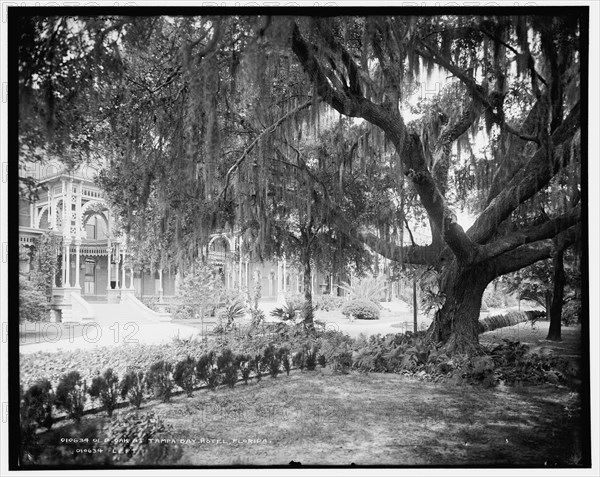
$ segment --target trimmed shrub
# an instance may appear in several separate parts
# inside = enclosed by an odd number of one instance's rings
[[[107,412],[108,416],[112,416],[113,412],[117,405],[119,390],[119,380],[117,375],[113,372],[112,368],[108,368],[103,374],[93,378],[91,386],[88,388],[88,392],[92,398],[99,399]]]
[[[327,360],[325,355],[323,354],[319,354],[318,357],[317,361],[319,365],[323,368],[327,366],[326,365]]]
[[[379,319],[380,315],[379,308],[372,302],[367,300],[359,299],[355,299],[345,303],[342,307],[341,311],[344,315],[349,317],[352,316],[358,319],[366,319],[368,320]]]
[[[281,360],[280,355],[273,344],[269,344],[263,351],[263,356],[262,361],[265,367],[269,372],[272,378],[276,378],[280,371],[281,365]]]
[[[241,374],[244,384],[248,385],[248,380],[253,367],[251,355],[238,354],[236,358]]]
[[[340,351],[335,353],[330,357],[329,362],[332,369],[336,372],[347,374],[350,370],[352,366],[352,352],[348,350]]]
[[[234,387],[237,381],[238,375],[238,366],[234,354],[229,348],[225,348],[222,352],[217,359],[217,366],[218,370],[222,377],[222,384],[226,385],[230,388]]]
[[[163,402],[167,402],[170,400],[174,384],[172,378],[172,365],[164,360],[157,361],[150,368],[147,374],[147,385],[152,389],[154,397],[163,401]]]
[[[200,356],[196,365],[196,377],[200,380],[206,383],[209,389],[214,389],[218,386],[220,377],[215,357],[214,351],[210,351],[209,353],[205,353]]]
[[[128,370],[123,377],[120,384],[121,398],[129,397],[129,402],[137,409],[139,409],[143,401],[146,384],[143,371]]]
[[[173,379],[176,384],[187,393],[188,397],[192,396],[194,387],[196,382],[195,375],[195,370],[196,362],[192,357],[188,356],[185,360],[179,361],[176,365],[173,374]]]
[[[287,375],[289,376],[291,367],[290,353],[288,348],[284,346],[279,349],[278,352],[280,360],[285,370]]]
[[[52,408],[54,401],[54,396],[51,383],[48,379],[42,379],[29,387],[23,396],[23,403],[27,410],[27,419],[33,420],[40,426],[50,429],[53,423]]]
[[[255,376],[257,380],[257,382],[260,382],[262,378],[263,362],[263,358],[259,353],[252,358],[252,368],[255,373]]]
[[[340,309],[343,305],[345,301],[344,298],[329,294],[319,295],[313,297],[313,305],[316,310],[330,311],[334,311]]]
[[[314,345],[315,346],[306,346],[304,352],[304,363],[307,370],[315,370],[317,362],[318,346]]]
[[[62,409],[67,412],[68,416],[78,422],[83,415],[86,399],[87,387],[86,383],[77,371],[72,371],[62,375],[57,386],[55,396],[56,396],[55,403],[58,409]]]
[[[305,298],[303,294],[299,293],[286,293],[285,298],[286,308],[293,310],[302,310],[305,302]]]
[[[305,366],[305,361],[304,350],[301,350],[293,355],[292,360],[293,365],[300,369],[302,371],[304,370]]]

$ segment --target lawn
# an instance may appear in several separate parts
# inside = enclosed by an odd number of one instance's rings
[[[172,429],[162,437],[179,441],[183,452],[175,465],[210,466],[253,465],[286,465],[292,461],[315,465],[433,465],[534,466],[538,467],[576,464],[581,456],[577,396],[566,389],[546,385],[516,388],[501,387],[493,389],[476,386],[426,383],[391,374],[364,374],[334,375],[325,370],[299,372],[238,386],[234,389],[199,390],[190,398],[180,393],[169,403],[149,402],[141,411],[155,411]],[[47,445],[76,431],[77,424],[57,423],[42,439]],[[101,426],[109,421],[105,418],[88,414],[79,426]],[[71,452],[88,445],[69,444]]]
[[[232,389],[221,386],[215,390],[196,389],[191,398],[179,391],[168,404],[153,400],[144,402],[141,413],[153,412],[167,424],[168,430],[156,437],[175,440],[164,443],[163,455],[166,449],[172,456],[159,459],[156,463],[189,466],[286,465],[292,461],[304,464],[341,466],[345,465],[518,466],[548,467],[577,465],[581,458],[583,441],[580,395],[567,386],[548,384],[486,387],[448,380],[437,383],[395,373],[365,373],[336,374],[328,367],[319,367],[314,371],[292,370],[290,375],[281,374],[275,379],[265,376],[258,382],[252,378],[247,386],[240,382]],[[55,384],[59,375],[71,369],[79,369],[86,380],[109,365],[121,374],[129,364],[144,367],[160,358],[173,361],[189,354],[198,356],[202,349],[196,342],[175,341],[169,345],[129,345],[59,353],[38,353],[21,356],[21,382],[29,385],[35,378],[47,377]],[[105,412],[95,410],[87,413],[79,425],[61,417],[50,430],[39,434],[42,446],[55,452],[54,464],[90,463],[84,449],[107,450],[102,444],[110,421]],[[489,345],[507,338],[527,343],[531,351],[546,354],[554,352],[578,364],[581,348],[579,326],[563,327],[563,342],[557,343],[544,341],[549,323],[540,321],[534,326],[524,323],[482,334],[480,342]],[[97,444],[67,443],[60,440],[85,434],[96,435],[101,439]],[[114,414],[124,416],[133,408],[122,403]]]

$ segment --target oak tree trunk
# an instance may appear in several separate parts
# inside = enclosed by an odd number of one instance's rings
[[[436,312],[434,321],[430,327],[428,334],[432,341],[444,343],[445,350],[450,353],[466,353],[471,354],[479,352],[479,318],[483,294],[486,287],[493,277],[489,274],[484,266],[463,268],[454,263],[448,270],[443,273],[441,281],[441,292],[446,296],[443,306]]]
[[[564,250],[557,250],[553,255],[553,273],[554,271],[553,282],[554,283],[552,301],[550,308],[550,325],[548,334],[546,340],[561,341],[561,325],[562,307],[564,295],[565,276],[564,269]]]

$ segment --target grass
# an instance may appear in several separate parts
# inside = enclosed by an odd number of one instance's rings
[[[149,402],[142,410],[156,412],[172,427],[169,434],[179,441],[183,439],[183,454],[176,465],[221,466],[244,465],[286,465],[291,461],[315,465],[441,465],[564,466],[581,451],[576,444],[579,440],[575,396],[565,389],[548,386],[486,389],[467,385],[456,386],[421,382],[390,374],[365,374],[334,375],[326,369],[309,372],[294,372],[288,377],[269,378],[230,390],[222,387],[215,391],[199,390],[190,399],[183,394],[174,397],[171,403]],[[74,424],[58,423],[42,438],[50,443]],[[106,417],[87,415],[83,423],[101,425],[108,421]]]

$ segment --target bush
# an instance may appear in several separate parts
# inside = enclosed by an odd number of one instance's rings
[[[206,383],[209,389],[214,389],[218,386],[220,378],[214,351],[210,351],[209,353],[205,353],[200,356],[196,365],[196,375],[198,379]]]
[[[299,293],[285,293],[285,305],[288,309],[293,310],[302,310],[305,302],[305,298],[303,294]]]
[[[218,315],[219,321],[226,324],[230,324],[244,317],[247,311],[244,301],[241,297],[236,297],[235,299],[227,303],[219,310]]]
[[[154,363],[150,368],[147,375],[147,385],[152,388],[154,397],[163,401],[167,403],[170,399],[174,383],[171,376],[172,368],[171,364],[163,360]]]
[[[113,372],[112,368],[108,368],[103,374],[93,378],[91,386],[88,388],[88,392],[92,398],[99,399],[107,412],[108,416],[112,416],[113,412],[117,405],[119,389],[118,388],[119,380],[117,375]]]
[[[300,369],[302,371],[304,370],[305,366],[305,361],[304,350],[298,352],[293,355],[292,360],[293,365]]]
[[[180,361],[176,364],[173,374],[173,379],[175,383],[191,397],[193,393],[194,386],[196,381],[195,376],[195,367],[196,363],[194,359],[189,356],[184,360]]]
[[[56,389],[56,397],[55,401],[57,408],[62,409],[67,412],[68,416],[76,421],[80,421],[83,415],[86,398],[87,385],[85,381],[81,379],[79,372],[75,371],[62,375]]]
[[[361,300],[371,302],[377,306],[384,296],[385,295],[386,287],[385,278],[381,276],[377,277],[354,280],[352,284],[344,282],[340,283],[340,288],[347,292],[348,295],[351,300]]]
[[[340,309],[343,305],[345,301],[344,298],[329,294],[319,295],[313,297],[313,303],[315,310],[334,311]]]
[[[355,299],[345,303],[341,310],[342,314],[349,317],[352,316],[358,319],[379,319],[380,315],[379,308],[372,302],[367,300],[359,299]]]
[[[318,346],[315,345],[311,346],[306,346],[304,350],[304,364],[307,370],[315,370],[317,362]]]
[[[253,368],[252,358],[250,355],[242,354],[238,354],[236,358],[241,374],[243,380],[246,385],[248,384],[248,380]]]
[[[130,404],[139,409],[143,401],[146,384],[143,371],[128,370],[123,377],[120,384],[121,397],[125,399],[128,395]]]
[[[578,300],[571,300],[563,305],[561,317],[562,324],[565,326],[572,326],[578,323],[581,323],[582,309],[581,302]]]
[[[269,344],[263,351],[263,359],[262,359],[264,366],[269,372],[272,378],[276,378],[280,371],[281,365],[281,356],[278,352],[273,344]]]
[[[237,381],[238,375],[238,365],[236,361],[235,357],[232,351],[228,347],[221,352],[217,359],[217,366],[218,370],[222,377],[222,384],[226,385],[230,388],[234,387]]]
[[[281,363],[282,363],[287,375],[289,376],[291,367],[289,348],[285,347],[281,347],[278,351],[279,356]]]
[[[352,366],[352,351],[347,350],[334,353],[329,360],[330,365],[334,371],[346,374],[349,372]]]
[[[179,303],[175,311],[176,317],[184,319],[194,318],[196,314],[206,317],[213,316],[218,308],[224,305],[227,295],[221,278],[217,272],[199,259],[194,265],[194,271],[186,274],[183,279],[178,291]]]
[[[19,321],[30,321],[34,322],[45,321],[49,320],[48,302],[45,294],[43,290],[21,275],[19,278]]]
[[[40,426],[50,429],[53,423],[52,408],[54,401],[54,395],[52,391],[52,385],[48,379],[42,379],[28,388],[23,397],[23,401],[24,405],[27,410],[27,419],[35,421]]]
[[[259,353],[252,358],[252,368],[255,373],[255,376],[257,380],[257,382],[260,382],[262,378],[263,362],[263,358]]]
[[[278,307],[272,310],[270,314],[273,316],[285,321],[294,321],[296,317],[296,312],[301,310],[301,308],[297,308],[296,305],[286,304],[285,303],[282,307]]]
[[[24,400],[23,391],[22,387],[20,387],[21,402],[20,409],[20,438],[19,455],[21,463],[34,463],[42,452],[37,433],[38,429],[38,425],[35,419],[31,418],[34,411],[29,408],[28,402]]]
[[[325,355],[323,354],[319,354],[317,360],[319,365],[323,368],[325,368],[327,360]]]

